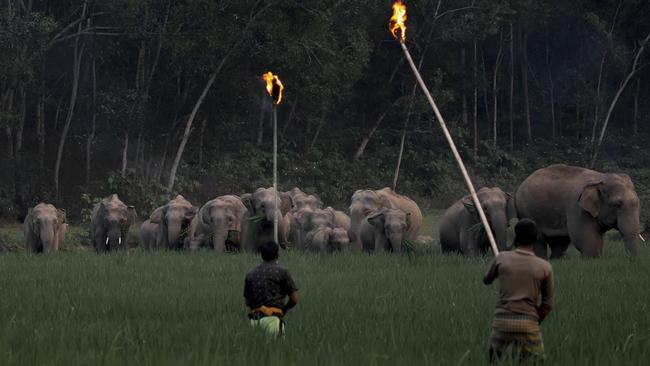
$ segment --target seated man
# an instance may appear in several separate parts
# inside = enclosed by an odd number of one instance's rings
[[[544,354],[544,347],[539,325],[551,310],[554,289],[552,268],[549,262],[535,256],[533,250],[533,245],[537,239],[537,228],[535,222],[529,219],[522,219],[515,226],[514,250],[509,252],[501,252],[492,262],[483,280],[487,286],[499,277],[500,290],[489,344],[490,358],[492,362],[497,361],[505,351],[510,352],[522,359],[533,356],[543,360]]]
[[[244,295],[246,304],[251,310],[249,317],[252,326],[259,327],[265,331],[269,336],[276,337],[284,335],[284,327],[283,316],[297,304],[297,289],[288,270],[278,264],[279,248],[275,242],[271,241],[262,245],[259,250],[262,256],[263,262],[248,272],[245,279]],[[288,295],[289,301],[283,303]]]

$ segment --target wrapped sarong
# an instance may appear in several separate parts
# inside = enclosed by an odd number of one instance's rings
[[[280,308],[261,306],[253,310],[252,310],[249,316],[251,326],[261,329],[265,332],[268,337],[273,338],[283,337],[285,333],[284,332],[283,312]]]
[[[503,354],[511,353],[513,355],[523,359],[529,357],[544,358],[544,346],[538,320],[532,316],[519,314],[512,314],[508,315],[496,315],[492,324],[492,331],[489,342],[489,345],[492,355],[499,357]]]

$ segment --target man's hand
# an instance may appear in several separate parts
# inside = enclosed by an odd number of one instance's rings
[[[289,298],[288,302],[284,305],[283,310],[282,308],[284,314],[286,315],[289,310],[297,305],[298,301],[297,295],[296,291],[293,291],[290,295],[289,293]]]

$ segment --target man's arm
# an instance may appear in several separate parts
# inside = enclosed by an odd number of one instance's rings
[[[289,294],[289,299],[285,305],[283,307],[283,313],[285,314],[292,308],[296,306],[298,302],[297,293],[298,292],[294,291]]]
[[[554,291],[554,276],[551,268],[548,274],[542,281],[540,290],[542,299],[541,300],[541,304],[538,309],[539,322],[541,323],[550,312],[552,308],[553,303]]]
[[[491,263],[483,279],[484,284],[488,285],[492,283],[498,276],[498,267],[496,258],[494,258]]]

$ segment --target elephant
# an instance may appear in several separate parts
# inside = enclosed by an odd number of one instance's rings
[[[190,224],[198,211],[197,207],[193,205],[181,195],[177,195],[174,199],[170,200],[167,204],[156,209],[149,218],[149,224],[145,227],[145,231],[152,224],[157,226],[158,231],[155,237],[155,247],[173,250],[182,250],[189,230]]]
[[[301,229],[298,217],[299,217],[299,212],[313,211],[322,208],[322,203],[319,198],[314,195],[309,195],[305,193],[298,188],[294,188],[288,192],[292,199],[292,208],[283,218],[287,241],[292,245],[296,245],[300,246],[304,239],[303,235],[304,233]]]
[[[478,225],[482,224],[471,196],[467,195],[448,208],[440,220],[439,226],[440,244],[443,252],[459,252],[466,255],[475,255],[486,252],[491,246],[484,230],[472,230]],[[507,246],[507,231],[510,220],[516,217],[515,198],[496,187],[491,188],[483,187],[476,193],[487,218],[499,250],[505,250]]]
[[[369,215],[362,224],[360,230],[360,237],[364,251],[384,252],[382,251],[402,252],[404,239],[407,239],[407,232],[412,223],[410,218],[411,214],[399,209],[382,207]]]
[[[66,216],[64,211],[55,207],[51,204],[44,203],[40,203],[34,207],[29,209],[24,221],[24,227],[25,247],[28,252],[42,252],[49,253],[56,252],[63,243],[67,229]]]
[[[247,210],[242,219],[241,230],[241,241],[243,250],[257,252],[260,245],[270,240],[274,240],[273,233],[273,229],[274,216],[278,219],[278,243],[281,247],[286,248],[287,241],[287,221],[283,219],[293,206],[291,195],[286,192],[279,192],[277,196],[278,198],[276,203],[276,191],[272,188],[259,188],[253,193],[242,194],[241,199]]]
[[[318,252],[325,252],[348,251],[350,242],[348,234],[348,230],[340,227],[335,228],[327,227],[319,227],[307,233],[304,247],[308,250]]]
[[[415,241],[419,234],[422,223],[422,214],[417,204],[408,197],[397,194],[390,188],[387,187],[380,190],[357,190],[352,197],[349,209],[351,220],[351,226],[349,234],[351,241],[351,247],[356,252],[361,252],[363,246],[361,240],[360,233],[361,227],[368,215],[383,207],[399,209],[410,215],[410,223],[405,234],[406,239]]]
[[[135,221],[137,215],[134,206],[128,206],[120,200],[117,194],[112,194],[94,205],[91,215],[90,232],[90,237],[94,247],[98,253],[115,250],[126,249],[126,242],[130,227]]]
[[[158,247],[158,239],[159,225],[151,222],[149,218],[141,224],[139,232],[140,237],[140,241],[144,249],[148,250],[153,249]]]
[[[336,210],[331,207],[324,209],[317,209],[312,211],[308,208],[304,208],[294,214],[295,222],[297,223],[300,241],[293,243],[300,247],[307,249],[314,244],[310,243],[314,240],[315,231],[321,231],[318,235],[322,236],[318,239],[319,243],[314,247],[323,248],[327,246],[331,232],[325,233],[322,229],[327,228],[332,229],[340,229],[345,231],[347,239],[343,239],[343,236],[338,232],[335,233],[337,240],[347,241],[347,243],[342,244],[335,244],[334,246],[339,247],[343,246],[347,249],[349,246],[349,237],[347,233],[350,229],[350,219],[345,213]]]
[[[640,234],[640,202],[630,177],[625,174],[603,173],[580,167],[558,164],[537,170],[524,180],[517,190],[515,197],[518,219],[529,218],[538,224],[539,239],[534,248],[537,255],[546,259],[548,246],[551,250],[551,258],[562,257],[571,242],[579,250],[584,257],[600,257],[603,251],[603,234],[610,229],[616,229],[621,233],[626,249],[632,257],[638,253]]]
[[[238,251],[241,247],[241,243],[240,239],[242,222],[244,216],[247,210],[239,197],[232,195],[226,195],[215,198],[209,201],[202,206],[191,225],[188,249],[195,250],[202,247],[210,247],[218,251]]]

